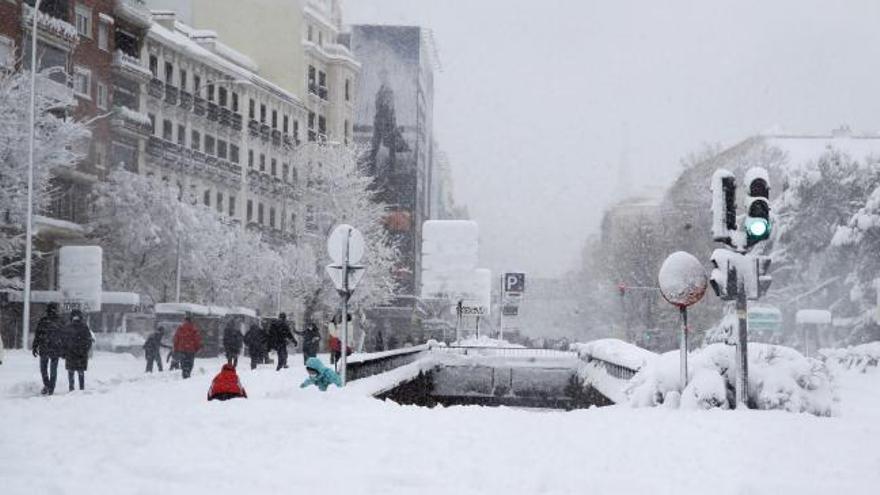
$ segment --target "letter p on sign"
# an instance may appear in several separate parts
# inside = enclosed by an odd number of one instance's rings
[[[525,273],[507,273],[504,277],[504,292],[510,294],[523,294],[525,287]]]

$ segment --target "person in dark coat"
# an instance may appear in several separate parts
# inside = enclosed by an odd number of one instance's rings
[[[256,369],[257,364],[265,362],[265,356],[267,352],[267,335],[258,324],[252,324],[243,339],[248,351],[250,358],[251,369]]]
[[[274,320],[270,326],[269,336],[270,348],[276,350],[278,357],[278,363],[275,371],[288,367],[287,362],[288,353],[287,348],[288,341],[292,342],[294,346],[298,344],[292,333],[287,320],[286,314],[282,312],[277,319]]]
[[[230,364],[234,367],[237,367],[238,362],[238,358],[241,353],[243,345],[243,336],[239,327],[238,321],[236,319],[232,319],[225,325],[223,336],[223,345],[228,364]]]
[[[235,398],[247,398],[246,391],[242,385],[236,372],[235,368],[232,364],[226,363],[218,374],[213,380],[207,396],[208,401],[217,400],[223,401]]]
[[[154,361],[158,368],[159,373],[163,371],[163,367],[161,355],[161,348],[171,349],[171,346],[161,343],[165,333],[165,328],[160,326],[155,332],[148,337],[143,347],[145,352],[146,364],[146,368],[145,372],[152,373]]]
[[[321,338],[319,328],[314,322],[310,322],[306,326],[305,330],[302,335],[303,341],[303,354],[304,364],[312,357],[316,357],[318,353]]]
[[[79,389],[84,391],[84,374],[87,369],[89,354],[93,341],[91,331],[87,325],[83,320],[83,313],[79,310],[74,310],[71,314],[71,319],[64,329],[65,343],[65,360],[68,373],[69,390],[74,391],[74,374],[78,375]]]
[[[44,387],[41,392],[44,395],[53,395],[57,379],[58,360],[65,354],[64,326],[58,314],[58,304],[51,303],[47,306],[45,315],[38,321],[32,347],[33,357],[40,356],[40,371]]]
[[[192,321],[190,316],[188,315],[184,319],[184,321],[178,328],[174,336],[173,351],[179,358],[183,378],[186,379],[190,377],[194,366],[194,361],[196,354],[202,347],[202,340],[201,333]]]

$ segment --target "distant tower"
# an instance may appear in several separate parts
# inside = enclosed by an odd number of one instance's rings
[[[627,122],[623,122],[621,126],[621,148],[619,157],[616,195],[618,199],[625,199],[633,192],[632,179],[630,167],[629,148],[629,126]]]

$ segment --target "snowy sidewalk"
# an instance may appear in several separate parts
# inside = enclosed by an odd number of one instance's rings
[[[66,374],[62,373],[57,397],[27,396],[40,389],[36,361],[21,351],[11,353],[0,369],[0,477],[3,494],[61,493],[138,494],[344,493],[349,494],[606,493],[705,494],[874,494],[880,484],[880,372],[842,376],[842,416],[830,419],[781,412],[679,411],[617,407],[566,412],[470,407],[427,409],[374,400],[352,389],[326,392],[297,388],[305,375],[296,356],[292,356],[290,370],[242,369],[241,378],[251,399],[209,404],[204,395],[221,361],[198,360],[196,376],[184,382],[176,372],[144,377],[142,360],[101,354],[91,362],[88,380],[93,392],[66,394]]]

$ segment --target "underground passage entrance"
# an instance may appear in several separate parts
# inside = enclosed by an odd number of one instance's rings
[[[415,377],[375,396],[379,399],[392,401],[402,405],[415,405],[424,407],[474,405],[495,407],[502,406],[528,408],[571,410],[613,404],[608,398],[584,383],[575,370],[569,367],[561,367],[458,365],[441,364],[422,371]]]

